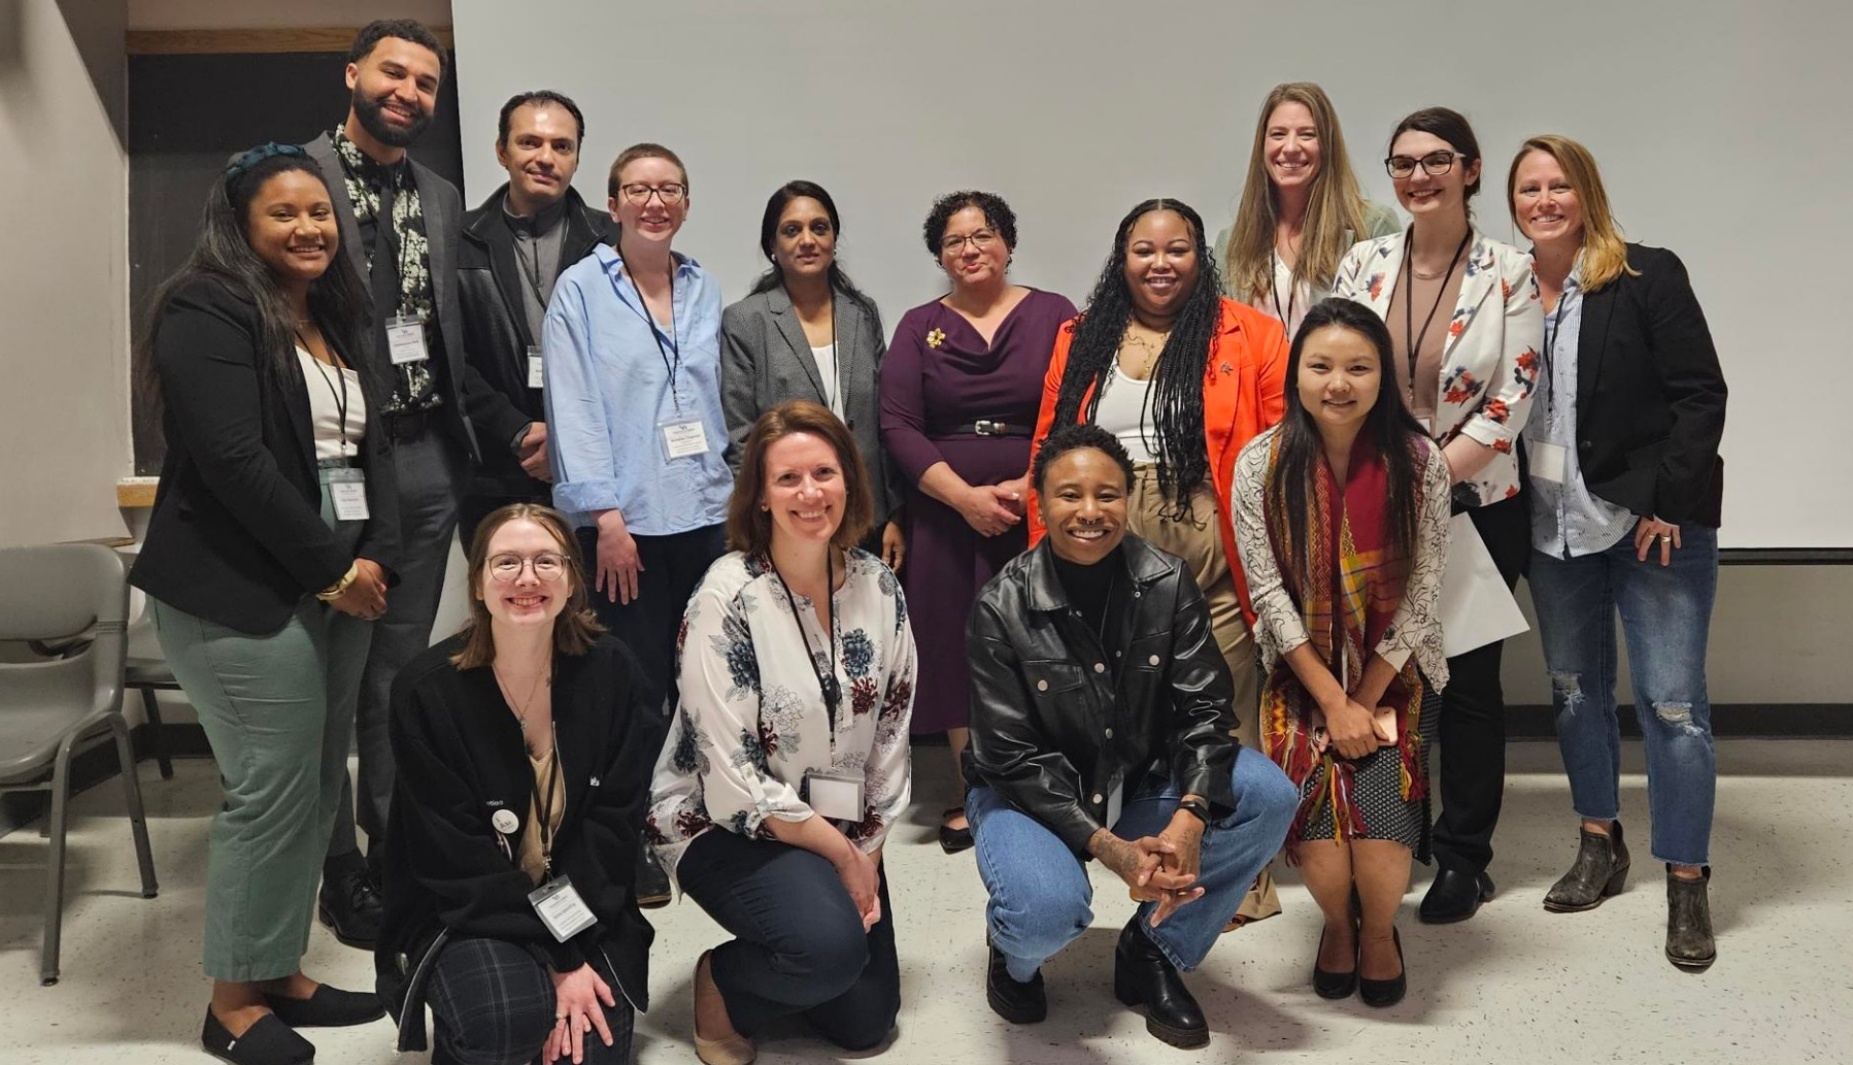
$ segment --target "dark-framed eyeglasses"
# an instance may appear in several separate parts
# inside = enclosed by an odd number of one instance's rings
[[[498,555],[488,561],[487,572],[495,581],[506,584],[518,581],[524,569],[531,565],[537,580],[549,583],[562,579],[566,570],[566,562],[561,555],[554,553],[541,553],[529,558],[512,554]]]
[[[982,252],[991,247],[999,237],[993,230],[981,229],[971,234],[945,237],[941,243],[942,254],[960,254],[968,244],[975,250]]]
[[[672,182],[654,186],[640,183],[627,184],[620,188],[621,195],[632,205],[641,207],[647,205],[654,194],[666,206],[674,206],[682,202],[688,193],[686,185]]]
[[[1426,154],[1420,158],[1404,155],[1394,155],[1384,160],[1386,171],[1393,179],[1403,179],[1411,176],[1418,165],[1430,176],[1440,176],[1448,173],[1453,167],[1456,160],[1461,158],[1460,153],[1448,150],[1440,150]]]

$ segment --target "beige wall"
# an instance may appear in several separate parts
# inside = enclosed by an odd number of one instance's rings
[[[450,21],[450,1],[446,0],[314,0],[299,3],[287,0],[128,0],[128,28],[138,30],[201,29],[235,28],[239,29],[360,26],[378,17],[414,18],[431,25],[447,25]]]
[[[125,0],[0,0],[0,227],[8,251],[0,268],[0,487],[0,545],[117,535],[125,531],[114,497],[114,481],[130,472],[127,351],[127,152],[121,133],[126,111]]]

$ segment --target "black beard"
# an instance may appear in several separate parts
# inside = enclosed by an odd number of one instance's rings
[[[365,97],[357,86],[352,96],[352,108],[363,129],[380,142],[396,148],[408,148],[419,138],[430,124],[432,117],[430,113],[421,111],[410,127],[401,129],[389,124],[385,117],[383,107],[379,101]]]

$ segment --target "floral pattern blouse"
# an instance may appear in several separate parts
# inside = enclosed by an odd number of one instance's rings
[[[1422,481],[1413,558],[1402,601],[1374,651],[1399,672],[1412,654],[1429,685],[1438,691],[1447,685],[1449,674],[1438,607],[1439,595],[1449,547],[1450,493],[1448,466],[1438,447],[1430,446],[1420,474]],[[1263,512],[1270,444],[1279,429],[1274,426],[1261,434],[1244,447],[1235,464],[1232,506],[1239,552],[1258,621],[1253,630],[1263,666],[1271,671],[1278,659],[1309,640],[1299,607],[1285,586]]]
[[[899,581],[883,563],[865,551],[850,551],[844,583],[834,596],[834,633],[826,636],[812,599],[787,593],[767,559],[732,551],[711,566],[686,609],[679,641],[680,703],[653,775],[645,836],[671,872],[690,841],[713,827],[768,840],[767,817],[798,823],[815,815],[808,802],[809,773],[861,775],[865,810],[859,822],[831,822],[865,853],[878,849],[911,797],[911,765],[908,738],[916,673],[915,646]],[[842,695],[833,729],[818,677],[833,660]]]

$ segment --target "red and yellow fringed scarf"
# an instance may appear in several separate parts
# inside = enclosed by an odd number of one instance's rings
[[[1307,500],[1305,566],[1283,514],[1268,513],[1269,538],[1287,591],[1297,603],[1313,649],[1348,691],[1354,690],[1376,645],[1390,626],[1404,591],[1410,560],[1397,556],[1388,511],[1388,482],[1385,464],[1374,446],[1360,436],[1351,456],[1342,493],[1328,464],[1319,460]],[[1322,723],[1319,708],[1284,658],[1275,663],[1262,693],[1261,720],[1265,751],[1305,793],[1288,839],[1288,860],[1322,804],[1332,811],[1335,839],[1356,838],[1367,831],[1354,790],[1354,765],[1331,750],[1316,750],[1312,730]],[[1380,703],[1395,710],[1401,767],[1401,799],[1412,802],[1426,797],[1426,756],[1420,739],[1422,683],[1413,655]],[[1277,435],[1269,454],[1269,483],[1273,480],[1279,456]]]

